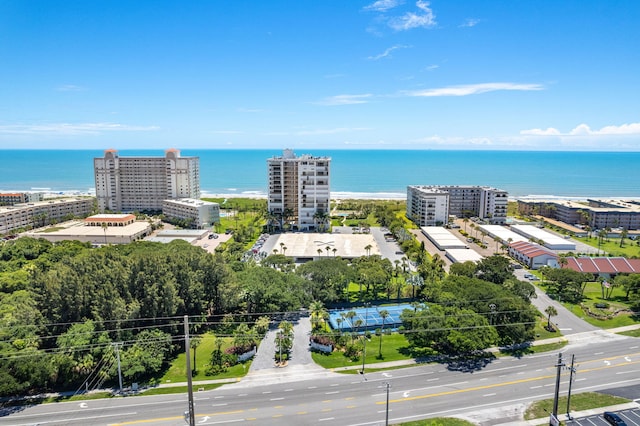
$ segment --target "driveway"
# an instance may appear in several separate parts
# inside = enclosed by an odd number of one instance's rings
[[[257,386],[269,383],[281,383],[308,380],[317,377],[330,377],[337,374],[324,369],[313,362],[309,345],[309,339],[311,331],[311,325],[309,317],[302,317],[297,320],[292,321],[294,335],[293,346],[290,359],[286,365],[281,367],[275,364],[275,354],[276,348],[275,341],[277,334],[277,324],[273,325],[262,341],[251,365],[249,372],[236,386]]]

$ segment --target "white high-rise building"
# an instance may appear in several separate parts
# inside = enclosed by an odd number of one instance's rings
[[[316,157],[309,155],[302,155],[297,157],[292,149],[285,149],[282,156],[277,156],[267,160],[268,168],[268,211],[276,219],[273,224],[282,228],[288,229],[309,231],[322,230],[329,223],[330,183],[330,157]]]
[[[120,157],[116,150],[110,149],[105,151],[104,157],[94,158],[94,168],[97,200],[99,209],[102,213],[107,210],[115,212],[154,211],[162,211],[163,200],[181,198],[200,198],[200,188],[199,157],[180,157],[180,150],[172,149],[167,150],[164,157],[132,157]]]
[[[421,186],[416,185],[407,187],[407,217],[420,226],[430,226],[449,223],[449,215],[459,217],[471,217],[476,216],[482,219],[486,219],[490,224],[502,224],[506,222],[508,195],[506,191],[484,186],[447,186],[443,185]],[[446,199],[446,211],[441,208]]]

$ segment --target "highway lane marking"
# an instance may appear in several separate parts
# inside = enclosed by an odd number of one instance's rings
[[[284,392],[290,392],[294,390],[295,389],[285,389]]]
[[[218,404],[213,404],[210,406],[214,407],[221,406],[225,406],[229,404],[227,403],[222,403]]]
[[[139,424],[152,423],[162,421],[169,421],[183,419],[183,416],[175,416],[173,417],[168,417],[151,419],[147,419],[137,420],[125,422],[111,424],[108,426],[122,426]],[[236,411],[221,412],[210,414],[197,415],[196,417],[200,418],[202,417],[209,416],[209,417],[222,415],[233,414],[238,414],[244,412],[244,410],[234,410]],[[132,414],[137,414],[136,412]],[[121,413],[117,415],[122,415]],[[83,418],[79,420],[84,420]]]
[[[274,406],[275,409],[280,409],[284,407],[285,406],[280,405],[278,406]]]
[[[332,417],[329,417],[331,418],[323,418],[317,420],[320,422],[333,420],[336,418]]]
[[[214,399],[220,399],[224,398],[224,396],[215,396]]]
[[[330,408],[325,408],[320,411],[325,412],[329,412],[333,410]]]
[[[339,386],[339,384],[331,384],[330,387],[334,387]]]
[[[488,394],[484,394],[483,397],[489,397],[494,396],[497,394],[495,393],[490,393]]]
[[[296,414],[301,415],[305,415],[309,413],[306,411],[301,411],[296,413]]]
[[[117,416],[128,415],[134,415],[138,412],[131,412],[129,413],[123,413],[104,415],[79,418],[67,419],[67,421],[72,420],[86,420],[100,418],[104,418]],[[52,423],[55,424],[60,424],[58,420],[54,421],[41,421],[35,424],[39,425],[50,424]],[[33,421],[28,423],[20,424],[16,424],[13,426],[32,426],[34,425]],[[13,415],[12,418],[16,418]]]
[[[275,418],[283,417],[283,414],[275,414],[277,415],[273,415],[270,417]]]
[[[243,394],[239,394],[236,396],[241,397],[249,395],[245,393]]]
[[[603,352],[596,352],[598,353],[594,353],[594,355],[599,356],[599,355],[603,355],[605,353]]]
[[[310,386],[306,389],[315,389],[318,387],[316,386]],[[358,383],[360,382],[355,382]]]
[[[391,403],[404,402],[441,396],[451,395],[455,394],[499,387],[542,380],[555,378],[555,374],[551,374],[542,376],[541,376],[498,383],[480,386],[476,386],[464,389],[453,390],[430,394],[414,396],[400,399],[396,399],[389,401]],[[588,372],[611,368],[616,368],[625,365],[640,363],[640,361],[630,362],[630,363],[596,367],[591,369],[584,369],[578,371],[580,372]],[[375,404],[385,404],[385,401],[380,401]],[[546,384],[543,386],[554,386],[553,382],[552,384]],[[568,372],[562,375],[567,376]]]
[[[270,401],[273,401],[284,400],[284,397],[280,397],[276,398],[271,398]]]
[[[632,370],[630,371],[619,372],[615,373],[618,375],[621,374],[625,374],[636,373],[640,371],[640,370]]]
[[[433,381],[437,381],[441,379],[438,378],[435,378],[431,379],[426,380],[429,382]]]
[[[273,392],[269,391],[263,391],[262,394],[270,394]]]
[[[328,391],[330,392],[325,392],[325,395],[333,394],[337,394],[341,392],[339,391]]]
[[[538,386],[533,386],[529,388],[531,389],[536,389],[544,387],[541,385],[536,385]]]

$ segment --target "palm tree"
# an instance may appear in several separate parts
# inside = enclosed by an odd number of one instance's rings
[[[104,232],[105,246],[107,243],[107,234],[108,224],[105,222],[101,222],[101,226]]]
[[[192,336],[189,341],[190,345],[190,347],[193,351],[193,361],[192,372],[194,375],[197,374],[197,370],[196,357],[197,347],[200,345],[201,341],[201,337],[196,335],[197,336]]]
[[[312,326],[312,330],[318,329],[326,316],[327,312],[322,302],[320,301],[314,301],[310,304],[309,308],[311,319]]]
[[[330,248],[330,246],[326,246],[326,249],[325,247],[327,254],[327,256],[329,256]]]
[[[281,253],[283,252],[283,248],[285,245],[285,243],[284,242],[280,242],[281,252]]]
[[[372,245],[368,244],[370,245],[365,246],[364,248],[367,253],[367,256],[370,256],[371,248],[372,250]]]
[[[624,244],[624,239],[628,236],[628,232],[625,227],[621,232],[620,235],[620,247],[622,248]]]
[[[282,248],[282,254],[284,255],[286,253],[287,247],[283,245]]]
[[[547,329],[550,331],[555,331],[551,324],[550,319],[552,316],[556,316],[558,313],[555,307],[551,305],[545,309],[545,312],[548,316],[548,320]]]
[[[337,248],[334,247],[332,250],[333,254],[334,254],[334,258],[336,256]]]
[[[467,224],[469,221],[469,220],[466,216],[463,220],[465,234],[467,231]]]
[[[379,341],[379,358],[382,358],[382,354],[381,350],[382,346],[382,336],[384,333],[385,319],[389,316],[389,312],[386,310],[383,310],[379,311],[379,314],[382,319],[382,327],[380,332]]]
[[[323,251],[321,248],[318,248],[317,251],[318,255],[321,256]]]

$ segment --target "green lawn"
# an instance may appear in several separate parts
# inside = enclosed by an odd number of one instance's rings
[[[212,376],[208,376],[205,374],[211,355],[215,348],[215,342],[216,338],[213,334],[207,333],[202,336],[202,340],[197,349],[196,358],[197,367],[196,372],[193,376],[193,381],[243,377],[249,369],[251,362],[250,360],[243,364],[239,364],[231,367],[224,373]],[[182,383],[187,381],[186,374],[186,361],[185,354],[181,353],[174,360],[169,368],[165,373],[158,383]],[[222,338],[223,342],[222,351],[232,344],[232,338]],[[193,348],[191,351],[191,363],[193,363]]]
[[[610,406],[630,402],[630,400],[610,395],[592,392],[576,394],[571,396],[571,412],[580,411],[589,409]],[[548,418],[553,409],[553,399],[547,399],[533,403],[525,412],[524,417],[525,420],[531,420],[541,418]],[[560,413],[566,412],[567,400],[567,396],[559,397],[558,405]]]
[[[633,256],[640,257],[640,247],[637,240],[634,241],[627,238],[624,241],[623,247],[620,247],[620,238],[611,238],[604,241],[600,246],[600,250],[611,256],[619,256],[628,258]],[[576,239],[597,249],[598,249],[598,237],[593,236],[589,238],[584,237]]]
[[[153,388],[145,390],[142,394],[146,396],[182,393],[183,394],[188,392],[188,386],[179,386],[177,387],[163,387]],[[207,384],[201,385],[193,386],[194,393],[200,390],[206,391],[215,389],[223,385],[221,384]]]
[[[621,288],[614,288],[609,298],[604,300],[602,297],[602,285],[598,282],[590,282],[585,286],[583,304],[588,307],[592,312],[605,315],[610,314],[619,309],[628,309],[629,305],[625,298],[625,291]],[[573,312],[578,317],[583,319],[596,327],[605,328],[614,328],[638,323],[636,322],[630,314],[623,313],[609,319],[600,319],[587,315],[580,306],[576,305],[565,304],[565,306]],[[611,307],[604,309],[595,308],[595,303],[606,303]]]
[[[372,333],[371,339],[367,341],[367,350],[365,364],[373,364],[383,362],[402,360],[409,360],[414,358],[409,351],[409,346],[404,335],[396,333],[382,336],[382,357],[379,357],[379,337]],[[328,355],[317,353],[312,353],[313,360],[319,365],[328,369],[333,369],[343,367],[362,365],[362,358],[356,361],[352,361],[348,358],[340,351],[335,351]]]

